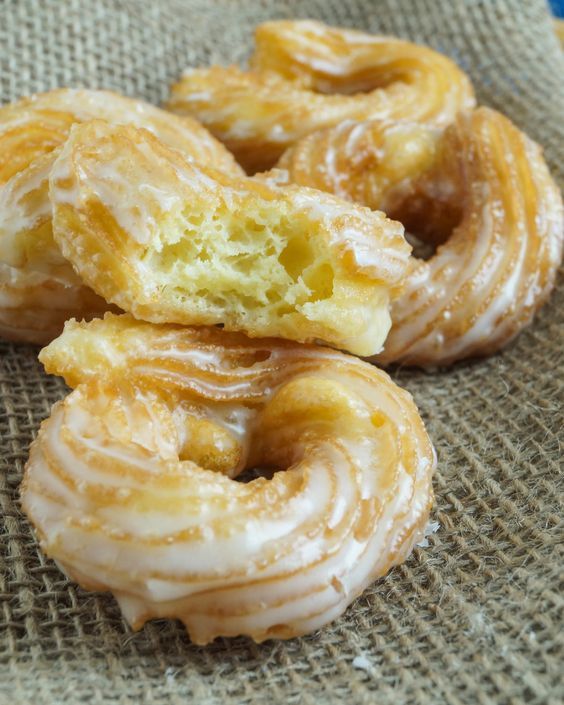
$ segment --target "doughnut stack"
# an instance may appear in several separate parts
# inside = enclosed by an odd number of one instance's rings
[[[196,644],[243,633],[257,641],[308,634],[338,617],[371,582],[405,560],[424,534],[432,504],[435,452],[413,400],[380,368],[398,363],[430,369],[498,352],[526,326],[549,296],[562,255],[563,213],[561,194],[550,175],[539,147],[499,112],[477,105],[469,78],[450,59],[428,48],[397,39],[330,27],[314,21],[275,21],[259,26],[250,67],[188,68],[162,109],[106,91],[57,89],[0,108],[0,336],[16,342],[47,345],[38,355],[47,372],[63,377],[73,391],[53,407],[32,445],[21,488],[22,505],[46,554],[85,589],[111,591],[134,630],[153,618],[180,618]]]

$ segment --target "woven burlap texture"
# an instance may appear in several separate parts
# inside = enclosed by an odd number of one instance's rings
[[[255,645],[246,639],[218,640],[207,648],[192,646],[180,624],[157,620],[135,634],[126,627],[111,596],[87,593],[66,580],[54,564],[42,555],[18,504],[18,488],[30,442],[51,404],[65,394],[63,383],[42,373],[34,348],[0,344],[0,396],[1,606],[0,704],[63,703],[170,704],[279,703],[429,703],[474,704],[558,703],[562,696],[561,570],[562,544],[558,479],[562,416],[564,286],[532,325],[504,354],[434,374],[405,370],[394,372],[395,379],[414,393],[439,454],[434,519],[440,523],[439,531],[403,565],[370,588],[336,623],[306,638]],[[3,102],[57,86],[105,87],[160,103],[184,66],[244,60],[251,47],[253,25],[270,17],[317,17],[334,24],[399,35],[432,45],[451,56],[472,76],[482,102],[501,109],[544,146],[552,170],[562,186],[564,178],[564,62],[544,3],[536,0],[443,0],[306,0],[297,3],[272,0],[188,0],[181,2],[86,0],[0,1],[0,96]]]

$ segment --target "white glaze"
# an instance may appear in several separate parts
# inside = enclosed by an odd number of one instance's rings
[[[153,616],[180,616],[197,642],[205,642],[220,634],[250,633],[257,640],[270,637],[273,625],[288,625],[288,635],[303,633],[336,617],[375,576],[385,573],[390,564],[403,560],[423,530],[429,508],[434,454],[409,395],[396,388],[385,374],[352,358],[331,351],[287,345],[271,348],[273,356],[252,366],[256,376],[249,378],[249,368],[228,366],[232,376],[245,378],[248,392],[266,375],[269,381],[257,410],[266,409],[286,382],[318,378],[337,383],[354,405],[359,420],[377,411],[385,421],[381,431],[355,436],[334,429],[334,438],[323,436],[314,445],[294,434],[296,460],[284,474],[245,485],[174,459],[175,427],[168,424],[167,407],[183,414],[170,387],[161,399],[127,386],[107,397],[102,385],[94,396],[82,385],[55,409],[43,427],[27,467],[22,504],[42,535],[44,547],[72,577],[113,590],[127,619],[136,625]],[[199,342],[197,331],[182,333],[173,347],[167,329],[129,321],[150,360],[185,362],[187,376],[211,375],[206,392],[192,393],[191,400],[218,410],[223,404],[231,416],[233,403],[213,382],[224,374],[209,369],[210,337]],[[53,343],[55,359],[89,383],[88,360],[73,356],[88,346],[88,330],[70,326],[67,345]],[[142,372],[135,362],[135,346],[127,345],[132,361],[114,356],[118,368],[106,372],[126,385],[151,380],[151,363]],[[262,434],[259,418],[245,410],[236,423],[243,435]],[[214,347],[217,371],[242,347]],[[107,317],[108,322],[95,324],[91,334],[99,338],[116,317]],[[116,500],[97,504],[95,489],[113,493]],[[372,520],[362,514],[360,507],[384,504]],[[70,488],[57,479],[54,468],[76,484]],[[177,477],[170,487],[158,477]],[[405,468],[403,458],[415,459],[414,465]],[[186,400],[185,385],[180,384],[177,391]],[[265,347],[248,343],[249,352]],[[132,444],[129,434],[134,431],[138,440]],[[111,340],[105,353],[113,355]]]

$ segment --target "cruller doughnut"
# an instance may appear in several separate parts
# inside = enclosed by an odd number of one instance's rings
[[[389,299],[407,267],[410,249],[403,236],[403,227],[380,213],[314,190],[293,186],[280,189],[249,179],[241,180],[184,159],[178,152],[169,149],[144,130],[94,121],[74,127],[52,170],[50,180],[54,237],[62,252],[89,286],[104,298],[143,320],[194,325],[223,324],[226,330],[240,330],[254,337],[275,336],[306,342],[319,340],[360,355],[370,355],[380,350],[390,325]]]
[[[69,576],[88,589],[111,590],[134,629],[153,617],[179,618],[194,642],[204,644],[219,636],[249,635],[256,640],[293,637],[317,629],[336,618],[370,582],[404,560],[423,533],[432,500],[435,454],[411,396],[395,385],[385,373],[360,360],[335,351],[276,340],[257,340],[215,329],[195,329],[138,322],[130,316],[107,314],[104,320],[66,324],[64,333],[39,355],[47,370],[61,375],[76,389],[53,409],[32,446],[22,486],[22,505],[37,531],[41,546]],[[230,479],[246,468],[267,466],[281,471],[243,483]]]
[[[351,122],[309,136],[289,150],[280,161],[280,169],[265,177],[280,184],[291,182],[315,187],[385,211],[428,244],[439,246],[427,261],[412,256],[409,269],[392,304],[392,328],[377,363],[397,362],[425,366],[446,364],[462,358],[491,354],[504,346],[528,324],[551,292],[562,255],[563,215],[561,195],[544,162],[541,148],[498,112],[483,107],[459,116],[453,125],[442,132],[420,125],[385,122]]]
[[[467,76],[447,57],[431,49],[392,37],[376,36],[352,30],[335,28],[309,20],[296,21],[272,21],[258,26],[255,33],[256,47],[250,62],[251,71],[244,71],[235,66],[188,69],[174,87],[167,108],[177,113],[196,117],[233,152],[241,164],[251,173],[270,168],[286,148],[302,137],[318,129],[335,125],[346,119],[360,120],[382,118],[413,120],[440,126],[448,125],[459,111],[472,108],[475,104],[473,89]]]
[[[60,89],[32,96],[0,108],[0,336],[11,340],[44,343],[59,334],[65,320],[71,317],[90,317],[109,309],[107,303],[84,285],[61,254],[52,239],[50,203],[48,197],[48,177],[61,144],[66,140],[73,124],[100,117],[114,123],[127,123],[148,129],[166,144],[181,151],[185,156],[213,166],[235,176],[242,176],[243,172],[227,149],[196,121],[189,118],[180,118],[144,102],[125,97],[109,91]]]

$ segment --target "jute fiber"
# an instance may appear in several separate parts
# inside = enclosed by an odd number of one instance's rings
[[[562,436],[564,289],[563,285],[532,326],[503,354],[433,374],[401,369],[393,374],[416,398],[437,448],[436,505],[432,517],[441,527],[407,562],[371,587],[336,623],[306,638],[255,645],[246,639],[220,640],[205,648],[193,646],[179,623],[156,620],[137,633],[130,632],[110,595],[86,593],[64,578],[54,563],[43,556],[19,507],[18,489],[30,442],[53,402],[66,394],[61,380],[44,375],[33,347],[0,345],[0,491],[2,531],[0,573],[0,703],[5,704],[57,703],[166,704],[284,703],[473,704],[561,703],[562,695],[562,533],[559,477]],[[399,0],[309,0],[286,2],[271,0],[113,0],[0,0],[0,95],[2,102],[58,86],[105,87],[158,103],[167,96],[168,86],[187,65],[242,61],[250,50],[253,25],[272,17],[317,17],[334,24],[399,35],[429,44],[453,57],[472,76],[481,102],[501,109],[545,147],[547,159],[561,186],[564,182],[564,61],[546,5],[539,0]]]

